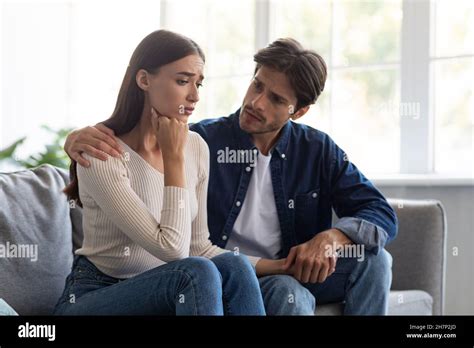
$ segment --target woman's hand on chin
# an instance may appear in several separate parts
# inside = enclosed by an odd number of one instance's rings
[[[158,114],[152,107],[152,124],[155,130],[158,144],[162,153],[164,161],[169,160],[184,160],[184,150],[187,138],[189,127],[186,123],[176,118]]]

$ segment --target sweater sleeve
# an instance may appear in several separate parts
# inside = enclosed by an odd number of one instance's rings
[[[188,193],[187,189],[169,186],[164,186],[162,209],[159,223],[148,208],[131,187],[127,169],[123,160],[111,157],[103,161],[85,155],[91,164],[88,169],[77,165],[77,173],[81,192],[86,193],[119,229],[132,240],[154,256],[166,262],[184,258],[189,256],[189,252],[191,236],[191,220]]]

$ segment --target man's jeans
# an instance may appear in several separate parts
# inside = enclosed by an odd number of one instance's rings
[[[318,304],[322,304],[345,301],[344,315],[386,315],[388,308],[388,298],[392,277],[391,269],[392,257],[386,250],[382,249],[379,254],[365,253],[364,260],[359,262],[356,258],[338,258],[335,272],[322,283],[309,284],[302,284],[290,275],[283,275],[267,276],[259,279],[267,315],[313,315]]]
[[[265,315],[264,307],[258,281],[253,267],[245,256],[228,252],[210,260],[202,257],[192,257],[168,263],[128,279],[118,279],[106,275],[99,270],[85,256],[76,256],[71,274],[67,277],[65,289],[55,308],[55,315],[224,315]]]

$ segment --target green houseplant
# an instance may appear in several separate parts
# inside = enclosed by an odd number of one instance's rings
[[[26,136],[17,140],[12,144],[0,151],[0,165],[4,163],[22,168],[32,168],[44,164],[50,164],[54,166],[67,169],[69,167],[70,161],[67,155],[63,150],[63,146],[66,136],[71,132],[73,128],[63,128],[55,130],[46,125],[42,125],[41,128],[45,130],[52,135],[52,139],[51,143],[46,145],[43,151],[30,155],[24,159],[20,159],[16,154],[17,149],[23,144],[26,139]]]

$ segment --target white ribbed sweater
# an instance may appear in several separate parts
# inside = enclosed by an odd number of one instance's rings
[[[80,198],[83,204],[83,223],[84,239],[82,247],[75,252],[79,255],[85,255],[100,270],[106,274],[118,278],[129,278],[168,262],[190,256],[202,256],[210,258],[227,251],[210,243],[207,222],[207,190],[209,174],[209,150],[207,145],[197,133],[190,131],[185,148],[185,164],[186,188],[164,186],[164,175],[156,170],[138,154],[120,140],[125,152],[121,158],[110,157],[103,161],[84,155],[92,163],[89,168],[77,166]],[[251,258],[252,263],[256,264],[258,258]]]

